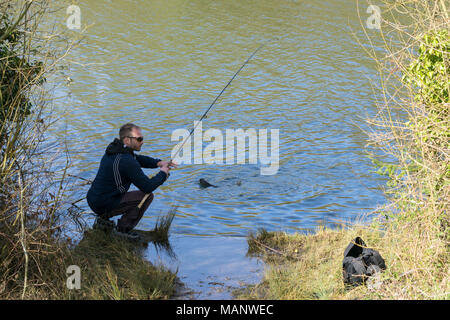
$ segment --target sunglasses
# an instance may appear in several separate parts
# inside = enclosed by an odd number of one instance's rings
[[[144,138],[142,137],[136,137],[128,136],[128,138],[133,138],[137,140],[138,142],[142,142]]]

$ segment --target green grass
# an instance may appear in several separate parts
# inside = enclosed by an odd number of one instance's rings
[[[176,275],[162,266],[156,266],[145,260],[142,256],[142,244],[136,245],[96,230],[90,230],[85,232],[82,240],[73,249],[68,249],[67,243],[55,244],[48,248],[48,252],[40,252],[38,263],[30,265],[28,285],[24,298],[29,299],[154,299],[167,299],[174,294],[178,283]],[[66,270],[69,265],[76,265],[80,267],[81,273],[81,289],[68,289],[66,285],[67,277]],[[0,299],[20,299],[22,292],[23,276],[21,273],[16,279],[15,286],[9,285],[0,295]]]
[[[72,261],[80,267],[83,278],[81,290],[65,290],[66,298],[73,299],[167,299],[174,293],[176,281],[176,275],[161,266],[155,266],[142,258],[141,253],[142,248],[137,245],[117,239],[100,231],[90,231],[85,234],[83,239],[72,252]]]

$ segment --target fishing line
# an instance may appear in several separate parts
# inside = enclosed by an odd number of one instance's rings
[[[200,119],[194,127],[190,132],[190,134],[185,138],[183,142],[174,155],[173,158],[175,158],[178,154],[184,145],[191,136],[198,125],[206,116],[211,109],[223,93],[232,82],[235,78],[245,66],[254,56],[259,50],[269,42],[273,40],[274,39],[270,39],[265,42],[258,47],[249,57],[233,76],[227,84],[218,95],[211,104],[201,117]],[[139,210],[141,208],[144,203],[150,195],[151,194],[146,194],[141,201],[138,206]],[[172,158],[170,162],[173,160]]]
[[[178,154],[179,152],[187,141],[192,135],[194,131],[198,125],[206,116],[211,109],[223,93],[231,83],[234,79],[244,67],[253,57],[269,40],[268,41],[260,45],[245,62],[233,76],[227,84],[218,95],[211,104],[201,117],[197,123],[191,131],[188,137],[186,137],[181,145],[173,157],[174,159]]]

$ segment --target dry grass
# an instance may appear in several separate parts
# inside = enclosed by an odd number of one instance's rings
[[[264,281],[260,284],[251,288],[240,297],[263,299],[343,299],[348,293],[345,289],[342,279],[342,264],[344,249],[356,236],[361,236],[368,245],[375,246],[383,256],[386,251],[376,246],[380,241],[381,234],[365,229],[343,230],[333,230],[321,228],[313,235],[290,234],[275,232],[267,232],[263,231],[250,237],[248,241],[253,254],[262,254],[268,266]],[[281,253],[274,252],[260,245],[261,243]]]
[[[238,298],[269,299],[445,299],[450,298],[448,247],[429,232],[433,232],[420,224],[413,224],[389,227],[389,222],[385,231],[381,231],[380,226],[365,227],[357,226],[335,230],[319,228],[314,235],[292,234],[263,231],[249,238],[250,254],[261,254],[268,265],[263,282],[247,290]],[[387,269],[382,275],[383,285],[378,290],[371,290],[364,286],[346,290],[343,283],[342,268],[343,254],[346,247],[356,236],[360,236],[369,246],[379,251],[386,261]]]
[[[174,294],[176,282],[176,275],[161,266],[154,266],[140,256],[142,248],[127,242],[120,241],[99,231],[90,231],[85,233],[84,237],[71,254],[73,264],[79,265],[83,276],[81,290],[70,290],[64,289],[64,299],[167,299]]]
[[[83,238],[75,248],[69,249],[68,244],[53,245],[53,254],[41,254],[39,283],[29,282],[27,290],[23,298],[28,299],[88,299],[93,300],[110,299],[118,300],[123,299],[167,299],[174,294],[178,281],[175,274],[160,266],[155,266],[142,258],[141,253],[142,248],[127,242],[119,240],[100,231],[89,230],[85,233]],[[72,265],[79,266],[81,271],[81,289],[68,289],[66,285],[68,274],[66,274],[67,268]],[[5,299],[16,299],[21,297],[22,288],[18,279],[18,287],[9,286],[0,292],[0,298]],[[36,279],[35,275],[31,273],[32,279]]]

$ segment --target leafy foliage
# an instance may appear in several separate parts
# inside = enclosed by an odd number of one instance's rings
[[[7,121],[21,121],[25,117],[29,115],[32,109],[32,105],[29,98],[29,93],[32,85],[36,84],[41,85],[46,80],[42,75],[43,64],[39,61],[30,62],[28,57],[23,56],[23,42],[26,41],[26,33],[17,29],[12,29],[12,24],[10,16],[4,12],[0,17],[0,56],[0,123]]]
[[[409,160],[402,163],[390,163],[374,159],[372,161],[378,169],[376,172],[389,177],[388,187],[397,187],[406,175],[416,175],[417,179],[424,181],[428,176],[429,166],[425,164],[425,158],[438,166],[443,165],[444,169],[438,178],[433,180],[433,183],[426,183],[422,190],[428,195],[433,192],[442,190],[447,187],[450,176],[450,164],[445,160],[446,156],[445,150],[449,149],[450,132],[449,127],[449,86],[450,64],[450,38],[448,30],[432,31],[423,36],[420,42],[417,57],[411,62],[402,78],[403,83],[415,93],[414,100],[419,106],[423,106],[424,110],[422,114],[412,116],[405,124],[405,130],[410,136]],[[400,196],[395,189],[387,193]]]
[[[419,54],[417,60],[412,62],[409,67],[407,72],[403,77],[403,81],[409,84],[412,84],[420,88],[415,98],[417,101],[428,104],[441,103],[445,103],[449,102],[449,86],[448,77],[450,73],[450,36],[446,30],[442,30],[431,34],[424,35],[423,40],[419,47]]]

